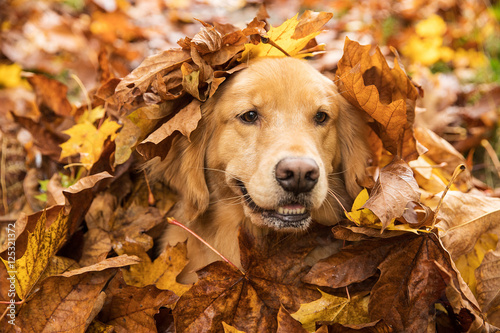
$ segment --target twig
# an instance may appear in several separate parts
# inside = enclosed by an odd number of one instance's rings
[[[286,51],[273,41],[269,38],[264,36],[261,36],[261,42],[265,44],[269,44],[274,47],[281,51],[284,54],[288,57],[292,57]]]
[[[174,225],[178,226],[190,233],[208,247],[215,253],[219,256],[227,263],[232,266],[236,269],[240,271],[243,275],[246,275],[243,271],[230,261],[223,255],[193,231],[184,225],[173,218],[167,218],[167,222]]]
[[[487,140],[483,139],[482,141],[481,139],[481,144],[485,149],[491,160],[500,178],[500,162],[498,156],[497,156],[495,151],[491,145]]]
[[[434,213],[434,217],[431,225],[431,229],[433,228],[437,219],[438,214],[442,204],[443,200],[449,189],[452,185],[456,179],[466,168],[464,164],[460,164],[460,165],[456,167],[451,178],[442,195]]]

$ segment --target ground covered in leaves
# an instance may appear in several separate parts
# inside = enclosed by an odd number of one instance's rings
[[[426,3],[387,1],[227,1],[223,6],[214,2],[181,1],[69,0],[61,1],[16,1],[0,4],[0,184],[0,332],[460,332],[496,332],[500,326],[500,141],[499,137],[500,65],[500,5],[475,1],[438,1]],[[230,75],[245,68],[247,60],[267,56],[303,57],[335,82],[349,102],[365,112],[370,121],[370,142],[374,157],[368,169],[370,176],[352,207],[345,207],[345,219],[333,228],[315,225],[306,236],[296,238],[275,234],[258,240],[242,229],[239,237],[242,271],[221,260],[201,269],[195,285],[178,284],[176,277],[186,264],[186,244],[178,244],[155,256],[154,248],[177,197],[160,183],[150,183],[138,166],[156,156],[165,157],[174,136],[189,136],[201,118],[200,107]],[[309,267],[305,258],[317,245],[339,247],[337,253]]]

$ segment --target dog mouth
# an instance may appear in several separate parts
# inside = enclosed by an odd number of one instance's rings
[[[254,202],[243,183],[239,182],[238,184],[240,187],[241,191],[244,196],[246,205],[251,209],[253,213],[260,214],[262,219],[265,223],[267,225],[276,229],[300,229],[302,230],[307,228],[311,221],[311,216],[310,211],[307,207],[307,205],[296,200],[289,200],[279,204],[277,208],[271,210],[260,207]]]

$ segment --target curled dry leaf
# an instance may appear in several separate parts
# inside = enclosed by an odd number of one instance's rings
[[[416,181],[413,177],[413,172],[409,166],[403,160],[395,160],[382,169],[375,185],[372,190],[370,198],[363,206],[375,213],[382,223],[382,230],[388,226],[392,219],[402,216],[408,203],[412,201],[419,201],[420,197],[418,190],[418,185]]]
[[[413,136],[414,106],[419,93],[400,66],[396,57],[392,70],[388,65],[379,48],[375,48],[374,54],[370,55],[372,47],[369,45],[363,46],[346,38],[343,55],[338,64],[338,69],[336,73],[336,83],[345,98],[353,105],[363,110],[375,120],[374,130],[381,139],[386,149],[394,155],[409,160],[416,158],[418,154],[416,141]],[[404,142],[403,149],[399,146]]]
[[[49,78],[43,75],[38,75],[34,74],[29,76],[27,79],[35,91],[38,108],[41,112],[49,117],[49,119],[53,117],[50,113],[52,112],[60,116],[70,116],[73,110],[73,109],[66,96],[68,91],[68,87],[59,81]]]

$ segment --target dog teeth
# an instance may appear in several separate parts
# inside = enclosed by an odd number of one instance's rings
[[[284,215],[297,215],[304,214],[306,210],[305,207],[292,209],[283,207],[279,207],[277,211],[278,211],[279,214]]]

